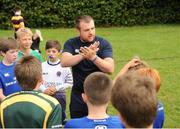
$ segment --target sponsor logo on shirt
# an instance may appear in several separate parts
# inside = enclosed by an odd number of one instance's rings
[[[10,82],[6,83],[5,84],[6,88],[7,87],[9,86],[17,83],[16,79],[15,81]]]
[[[56,73],[57,77],[60,77],[61,75],[61,71],[59,71]]]
[[[6,77],[9,77],[11,75],[8,73],[4,73],[5,78]]]

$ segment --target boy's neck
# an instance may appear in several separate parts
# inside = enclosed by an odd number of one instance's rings
[[[108,104],[98,106],[90,104],[88,104],[88,114],[87,118],[92,119],[102,119],[110,117],[109,116],[106,112],[107,108],[107,106]]]
[[[58,58],[51,58],[53,59],[49,58],[48,61],[53,64],[55,63],[55,64],[60,61],[59,60]]]
[[[8,60],[4,59],[3,58],[2,63],[7,66],[11,66],[14,62],[9,62]]]
[[[20,51],[25,55],[30,55],[31,51],[31,49],[25,49],[19,48]]]

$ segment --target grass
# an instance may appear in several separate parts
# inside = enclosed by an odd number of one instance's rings
[[[164,104],[165,112],[165,119],[164,128],[176,128],[180,127],[180,98],[179,100],[180,92],[180,78],[179,80],[180,74],[180,25],[152,25],[148,26],[123,27],[117,28],[96,28],[96,34],[105,38],[112,43],[115,62],[116,66],[115,71],[111,78],[113,78],[127,61],[131,59],[132,57],[137,56],[144,60],[151,66],[159,70],[161,76],[162,82],[161,88],[158,94],[159,100]],[[41,29],[42,34],[45,40],[41,44],[42,54],[45,59],[44,45],[46,40],[52,39],[56,39],[60,41],[62,45],[69,38],[77,35],[77,32],[73,29],[61,28],[56,29]],[[9,36],[13,36],[13,30],[0,30],[0,37]],[[109,114],[116,114],[115,109],[110,105],[108,110]],[[69,97],[70,91],[69,89],[67,95],[68,100],[67,103],[69,103]],[[69,119],[69,111],[67,107],[67,113]]]

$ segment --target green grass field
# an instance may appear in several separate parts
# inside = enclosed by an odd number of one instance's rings
[[[180,78],[179,80],[180,74],[180,25],[151,25],[149,26],[122,27],[118,28],[96,28],[96,34],[105,38],[112,43],[115,62],[116,66],[115,71],[111,78],[113,78],[127,61],[131,59],[132,57],[137,56],[144,60],[151,66],[159,70],[161,76],[162,82],[161,88],[158,94],[159,100],[164,104],[165,112],[165,119],[164,128],[176,128],[180,127],[180,98],[179,100],[180,94]],[[42,54],[45,59],[44,47],[45,41],[51,39],[55,39],[59,40],[62,44],[69,38],[77,35],[78,34],[75,29],[60,28],[58,29],[40,29],[45,40],[41,44]],[[13,36],[13,30],[0,30],[0,37]],[[110,105],[108,110],[109,114],[116,114],[115,109]],[[69,98],[70,90],[68,90],[68,98]],[[68,117],[69,119],[69,113],[67,109]],[[67,101],[69,104],[69,99]]]

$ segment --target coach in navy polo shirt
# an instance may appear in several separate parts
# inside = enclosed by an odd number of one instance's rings
[[[74,83],[72,88],[70,104],[70,112],[71,118],[77,118],[82,117],[87,115],[88,113],[87,105],[84,103],[81,95],[84,91],[83,84],[85,79],[89,74],[94,72],[99,71],[110,74],[112,74],[114,70],[114,61],[112,57],[112,47],[110,43],[106,40],[102,38],[95,35],[95,27],[93,18],[90,16],[85,15],[77,17],[76,22],[76,28],[79,32],[79,36],[70,39],[65,42],[61,60],[61,63],[63,67],[72,67],[73,79],[73,83]]]

